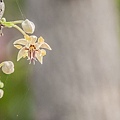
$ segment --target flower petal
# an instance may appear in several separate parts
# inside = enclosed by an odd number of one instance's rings
[[[18,52],[17,60],[18,62],[21,58],[25,56],[26,52],[25,47],[21,48],[23,49],[19,49],[21,50]]]
[[[43,64],[43,56],[40,56],[37,58],[40,63]]]
[[[43,49],[39,50],[41,51],[41,56],[45,56],[46,55],[46,51]]]
[[[38,60],[42,65],[43,63],[43,55],[42,57],[40,51],[37,51],[35,55]]]
[[[44,41],[43,37],[40,36],[38,39],[38,43],[44,43]]]
[[[28,41],[31,40],[30,36],[26,34],[24,37],[26,41],[27,39]]]
[[[40,48],[45,48],[49,50],[53,50],[51,48],[47,43],[42,43],[44,44],[41,44]]]
[[[18,48],[16,49],[21,49],[23,47],[20,45],[14,45],[14,47]]]
[[[39,48],[45,48],[49,50],[52,50],[50,46],[46,43],[44,41],[43,37],[39,37],[38,40],[38,44],[36,45],[38,49]]]
[[[36,40],[37,42],[37,37],[33,35],[29,37],[31,38],[30,44],[35,44]]]
[[[28,52],[26,50],[23,56],[23,58],[24,58],[28,56]]]
[[[19,39],[17,40],[12,44],[17,44],[26,45],[27,44],[27,40],[23,39]]]

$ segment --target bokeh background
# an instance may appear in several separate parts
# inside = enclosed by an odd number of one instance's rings
[[[18,62],[16,62],[17,51],[13,46],[14,40],[23,37],[16,29],[4,29],[4,36],[0,38],[0,61],[11,60],[15,63],[15,72],[11,75],[5,75],[0,70],[0,80],[5,83],[4,92],[5,92],[4,96],[0,101],[0,120],[120,120],[120,34],[120,0],[33,0],[5,0],[6,8],[4,16],[8,21],[27,18],[35,23],[36,26],[35,35],[39,36],[43,36],[47,43],[52,47],[53,51],[47,51],[47,56],[45,56],[43,65],[37,62],[36,65],[29,65],[28,60],[22,59]]]

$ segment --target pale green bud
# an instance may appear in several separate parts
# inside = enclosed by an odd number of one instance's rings
[[[0,98],[2,98],[4,93],[4,92],[1,88],[0,90]]]
[[[14,72],[14,65],[12,61],[6,61],[1,64],[3,64],[2,67],[2,71],[6,74],[10,74]]]
[[[4,83],[0,81],[0,88],[3,88],[4,87]]]
[[[22,22],[22,27],[25,32],[29,34],[33,34],[34,30],[35,30],[35,26],[33,22],[32,22],[27,19],[26,20]]]

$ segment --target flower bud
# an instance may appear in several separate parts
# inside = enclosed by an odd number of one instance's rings
[[[33,22],[32,22],[27,19],[26,20],[22,22],[22,27],[25,32],[29,34],[33,34],[34,30],[35,30],[35,26]]]
[[[0,98],[2,98],[4,93],[4,92],[1,88],[0,90]]]
[[[6,61],[1,64],[3,64],[2,67],[2,71],[6,74],[10,74],[14,72],[14,66],[13,62],[9,61]]]
[[[0,81],[0,88],[3,88],[4,87],[4,83]]]

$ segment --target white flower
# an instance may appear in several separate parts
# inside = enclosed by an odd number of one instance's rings
[[[42,37],[38,38],[38,41],[36,36],[25,36],[25,38],[19,39],[17,40],[13,43],[16,48],[21,50],[18,52],[17,61],[18,61],[23,57],[24,59],[27,55],[28,59],[29,61],[30,59],[30,64],[32,61],[35,65],[35,61],[37,61],[37,58],[38,60],[42,65],[43,61],[43,56],[47,55],[46,54],[46,51],[43,49],[40,48],[44,48],[50,50],[51,50],[51,47],[46,43],[45,43],[43,38]]]
[[[10,74],[14,72],[14,65],[12,61],[5,61],[1,63],[0,66],[1,68],[2,66],[2,71],[6,74]]]
[[[0,98],[2,98],[4,93],[4,92],[1,88],[0,90]]]
[[[26,20],[22,22],[22,27],[25,32],[29,34],[33,34],[34,30],[35,30],[35,26],[33,22],[32,22],[27,19]]]

